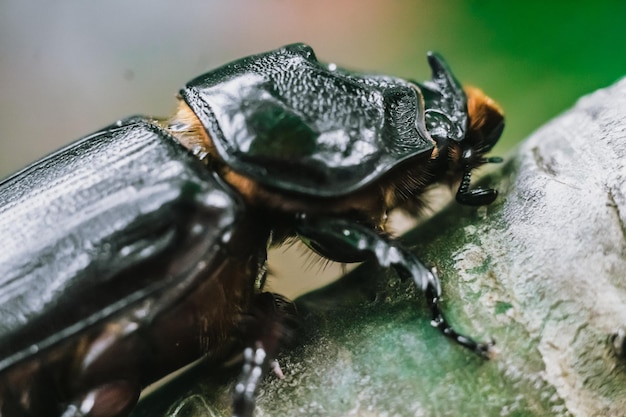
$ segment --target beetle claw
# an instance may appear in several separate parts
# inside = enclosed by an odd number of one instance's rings
[[[425,291],[426,299],[430,309],[432,317],[431,321],[431,325],[439,330],[445,336],[449,338],[458,344],[472,351],[484,359],[490,359],[493,355],[493,347],[496,343],[493,339],[489,342],[485,343],[478,342],[471,338],[457,332],[449,323],[444,316],[440,308],[441,294],[441,288],[439,279],[436,273],[432,269]]]
[[[284,379],[285,377],[283,372],[278,361],[277,360],[273,360],[270,366],[272,371],[277,378],[280,379]]]

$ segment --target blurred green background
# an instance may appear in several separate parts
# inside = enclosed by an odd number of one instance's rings
[[[69,1],[1,0],[0,13],[0,178],[53,150],[124,116],[134,114],[167,115],[174,108],[176,91],[190,78],[235,58],[300,40],[312,44],[319,58],[351,68],[380,72],[421,80],[430,77],[424,53],[435,49],[445,56],[460,81],[480,86],[500,103],[507,113],[507,129],[497,152],[501,153],[546,121],[571,105],[579,96],[614,82],[626,73],[626,2],[622,0],[588,2],[542,1],[507,2],[499,1],[321,0],[241,0],[172,2],[151,0],[91,2]]]

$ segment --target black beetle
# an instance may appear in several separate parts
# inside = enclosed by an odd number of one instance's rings
[[[192,80],[182,91],[178,112],[169,120],[133,117],[117,122],[33,164],[0,183],[0,409],[3,416],[125,416],[131,411],[143,386],[204,355],[220,357],[235,348],[245,349],[244,370],[235,391],[234,414],[251,416],[259,373],[275,355],[293,312],[280,296],[261,292],[265,276],[266,248],[296,236],[328,260],[354,262],[372,259],[414,281],[427,296],[434,323],[448,337],[486,357],[491,345],[478,343],[453,331],[439,311],[440,286],[437,275],[383,231],[388,212],[394,209],[419,210],[422,192],[435,183],[460,183],[456,197],[461,204],[486,205],[496,199],[496,190],[469,190],[471,170],[496,159],[484,157],[500,137],[505,122],[499,106],[477,89],[463,90],[439,56],[428,54],[434,78],[422,84],[388,76],[359,74],[318,62],[310,46],[295,44],[265,53],[240,59]]]

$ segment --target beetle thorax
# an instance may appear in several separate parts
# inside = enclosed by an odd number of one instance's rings
[[[431,184],[434,177],[429,171],[433,167],[428,163],[429,155],[424,155],[418,159],[410,161],[397,167],[379,180],[355,192],[336,198],[325,198],[306,196],[295,193],[287,193],[267,187],[250,177],[235,171],[219,157],[211,139],[196,115],[186,103],[181,100],[176,115],[166,122],[166,127],[179,142],[213,169],[217,171],[226,182],[236,189],[249,205],[286,213],[306,212],[312,214],[336,215],[346,214],[383,229],[388,212],[398,207],[408,205],[412,209],[425,205],[419,198],[424,190]]]

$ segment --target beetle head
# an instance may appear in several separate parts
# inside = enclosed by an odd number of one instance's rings
[[[497,163],[503,160],[498,157],[484,157],[493,147],[501,136],[504,126],[504,119],[503,112],[495,102],[478,89],[470,87],[466,89],[468,108],[468,128],[465,137],[451,148],[449,156],[455,172],[461,175],[461,182],[455,198],[459,203],[467,205],[483,205],[492,203],[497,196],[497,191],[493,189],[484,189],[469,190],[472,169],[476,168],[486,163]]]
[[[500,162],[501,158],[485,158],[485,154],[491,150],[501,135],[504,125],[503,112],[495,102],[478,89],[470,87],[464,91],[461,85],[454,77],[443,59],[438,54],[428,53],[428,60],[432,70],[432,81],[425,83],[421,88],[425,102],[425,120],[427,128],[436,145],[435,163],[437,172],[451,182],[461,182],[455,198],[459,203],[469,205],[482,205],[491,203],[497,196],[496,190],[469,190],[471,171],[475,168],[489,162]]]

